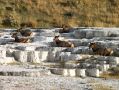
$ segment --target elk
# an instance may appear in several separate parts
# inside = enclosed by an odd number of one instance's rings
[[[17,35],[15,38],[15,42],[24,43],[28,43],[29,41],[29,39],[24,37],[19,38]]]
[[[16,32],[12,34],[12,36],[15,40],[15,42],[24,43],[28,43],[29,42],[29,38],[23,37],[18,36],[18,32]]]
[[[32,34],[33,33],[29,30],[23,30],[19,33],[21,33],[21,35],[27,37],[27,36],[31,36]]]
[[[54,40],[54,41],[58,47],[69,47],[73,48],[74,46],[74,44],[68,41],[63,41],[59,40],[59,36],[55,36],[53,40]]]
[[[66,25],[64,25],[63,24],[62,29],[59,30],[59,33],[69,33],[70,31],[70,27]]]
[[[114,52],[112,48],[102,47],[102,46],[95,43],[96,42],[91,42],[89,45],[89,49],[92,48],[93,53],[97,55],[108,56],[112,55],[113,53]]]
[[[18,28],[20,29],[18,29],[14,32],[11,33],[11,35],[18,35],[19,34],[21,36],[27,37],[32,35],[34,33],[30,31],[32,30],[28,29]]]
[[[31,30],[27,29],[20,28],[16,31],[19,32],[20,32],[22,36],[28,37],[26,36],[31,36],[32,34]]]

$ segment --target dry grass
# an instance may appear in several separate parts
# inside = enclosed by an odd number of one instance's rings
[[[109,73],[104,73],[99,76],[102,77],[106,79],[119,79],[119,74]]]
[[[112,87],[111,87],[107,85],[102,84],[104,83],[99,83],[95,80],[91,79],[91,81],[90,79],[88,83],[90,83],[91,84],[92,90],[113,90]]]
[[[108,27],[118,27],[119,25],[119,2],[116,0],[0,0],[0,21],[2,21],[4,16],[6,15],[10,15],[14,17],[14,18],[17,22],[19,24],[23,22],[33,21],[36,23],[36,27],[58,27],[65,23],[65,24],[69,24],[71,26],[89,26]],[[1,28],[3,26],[1,25],[0,25]]]
[[[110,72],[104,72],[102,75],[101,73],[101,77],[105,78],[106,79],[110,78],[113,79],[119,79],[119,66],[117,64],[117,67],[110,68],[109,71]]]
[[[104,86],[103,84],[97,84],[93,86],[93,90],[114,90],[108,86]]]

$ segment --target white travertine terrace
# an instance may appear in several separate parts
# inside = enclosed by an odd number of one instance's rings
[[[51,70],[52,73],[67,76],[79,76],[84,77],[88,76],[99,77],[100,75],[103,71],[107,71],[110,67],[114,67],[119,64],[119,28],[92,28],[88,27],[90,28],[76,28],[69,33],[58,33],[58,28],[56,29],[31,29],[32,33],[33,31],[33,36],[29,37],[30,39],[31,37],[31,42],[29,43],[16,43],[12,41],[14,41],[14,37],[13,39],[10,34],[10,33],[15,30],[8,30],[10,29],[3,30],[0,39],[0,64],[6,64],[18,62],[23,63],[32,63],[41,64],[47,62],[51,62],[51,63],[55,62],[60,63],[62,62],[64,65],[63,67],[59,66],[59,68],[54,66]],[[90,42],[96,42],[103,46],[113,48],[115,53],[115,56],[105,56],[93,55],[93,54],[92,50],[88,48],[88,46]],[[54,44],[53,39],[55,35],[59,35],[61,40],[69,41],[74,43],[75,47],[73,48],[61,47],[57,47],[55,43]],[[69,64],[67,63],[71,61],[73,62]],[[78,63],[78,64],[76,63],[77,61]]]

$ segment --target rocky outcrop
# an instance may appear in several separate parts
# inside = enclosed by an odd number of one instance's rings
[[[14,56],[17,61],[24,63],[30,62],[35,63],[40,63],[44,61],[47,61],[48,57],[47,59],[48,55],[48,51],[23,51],[17,50],[19,51],[14,51]]]
[[[86,70],[88,76],[99,77],[100,76],[100,72],[99,69],[93,68],[89,69]]]
[[[97,28],[93,28],[91,29],[81,29],[77,30],[74,32],[74,36],[77,38],[86,38],[90,39],[88,38],[99,37],[118,37],[119,36],[119,32],[118,29],[119,31],[118,27],[117,29],[113,29],[113,30],[110,28],[99,28],[95,29]]]
[[[46,69],[38,68],[36,69],[31,66],[27,66],[23,67],[24,66],[21,67],[17,65],[9,66],[10,65],[6,66],[0,66],[0,75],[3,76],[20,76],[33,77],[37,77],[47,75],[51,75],[50,70]]]

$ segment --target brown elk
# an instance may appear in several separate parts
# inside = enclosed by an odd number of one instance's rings
[[[27,38],[22,37],[20,38],[16,36],[15,38],[15,42],[24,43],[28,43],[29,41],[29,39]]]
[[[59,30],[59,33],[69,33],[70,31],[70,27],[67,25],[62,25],[62,29]]]
[[[105,56],[109,56],[113,54],[114,51],[112,50],[114,49],[103,47],[102,46],[95,43],[90,43],[89,48],[89,49],[92,48],[94,54],[99,55]]]
[[[22,36],[28,37],[26,36],[31,36],[32,34],[31,30],[27,29],[25,29],[21,28],[16,31],[19,32],[20,32]]]
[[[29,39],[25,37],[22,37],[18,36],[18,32],[14,33],[13,32],[12,36],[15,40],[15,42],[24,43],[28,43],[29,41]]]
[[[21,28],[17,29],[17,30],[18,31],[14,32],[11,33],[13,38],[15,38],[15,42],[24,43],[28,43],[29,42],[29,38],[28,40],[27,36],[31,36],[32,34],[32,32],[28,29],[24,30]],[[23,36],[23,37],[22,38],[22,36]]]
[[[31,36],[32,34],[33,33],[29,30],[23,30],[19,33],[21,33],[21,35],[27,37],[27,36]]]
[[[55,36],[53,40],[54,40],[54,41],[58,47],[69,47],[73,48],[74,46],[74,44],[68,41],[63,41],[59,40],[59,36]]]

